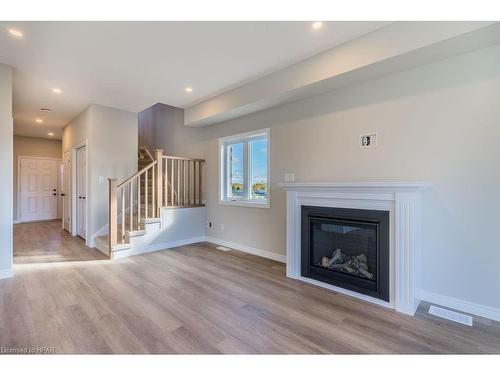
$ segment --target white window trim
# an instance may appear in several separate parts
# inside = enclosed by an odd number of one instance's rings
[[[270,208],[271,190],[270,177],[270,149],[271,145],[270,128],[266,128],[253,131],[220,138],[219,139],[219,192],[219,204],[237,206],[263,208]],[[257,137],[260,135],[267,137],[267,173],[268,195],[266,200],[264,201],[245,199],[231,200],[225,199],[224,185],[226,181],[224,164],[225,154],[224,146],[228,144],[246,138]],[[244,172],[246,174],[248,169],[245,165]],[[248,180],[248,178],[245,174],[246,180]],[[247,154],[246,149],[244,154]]]

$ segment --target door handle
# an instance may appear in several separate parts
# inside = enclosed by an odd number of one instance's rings
[[[65,196],[65,194],[64,193],[60,193],[60,196]]]
[[[85,200],[86,198],[87,197],[83,197],[81,198]]]
[[[53,193],[53,196],[57,196],[57,193]]]
[[[79,195],[78,199],[82,199],[81,195],[80,197]]]

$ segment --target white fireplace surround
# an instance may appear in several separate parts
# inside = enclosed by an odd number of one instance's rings
[[[404,314],[413,315],[418,307],[420,301],[419,297],[420,283],[421,219],[420,196],[423,189],[430,187],[430,184],[419,182],[334,182],[330,183],[283,183],[279,185],[287,191],[287,257],[286,268],[288,277],[296,279],[355,297],[393,309]],[[388,302],[305,277],[301,276],[301,206],[333,207],[389,211],[390,221],[390,301]]]

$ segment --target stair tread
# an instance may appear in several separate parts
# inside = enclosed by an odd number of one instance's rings
[[[143,223],[153,223],[160,222],[161,220],[161,218],[157,217],[151,217],[147,218],[144,218],[141,220],[145,222]]]
[[[134,231],[128,231],[127,234],[130,237],[134,237],[141,236],[147,234],[147,231],[145,230],[136,230]]]

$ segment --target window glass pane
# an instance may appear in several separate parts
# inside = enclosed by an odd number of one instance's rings
[[[244,143],[236,143],[228,146],[228,156],[229,166],[228,170],[229,174],[228,179],[229,182],[228,193],[229,198],[236,199],[245,199],[244,184]]]
[[[268,193],[267,169],[268,167],[267,163],[268,159],[267,154],[267,138],[251,141],[249,142],[250,156],[250,174],[251,198],[254,199],[267,199]]]

